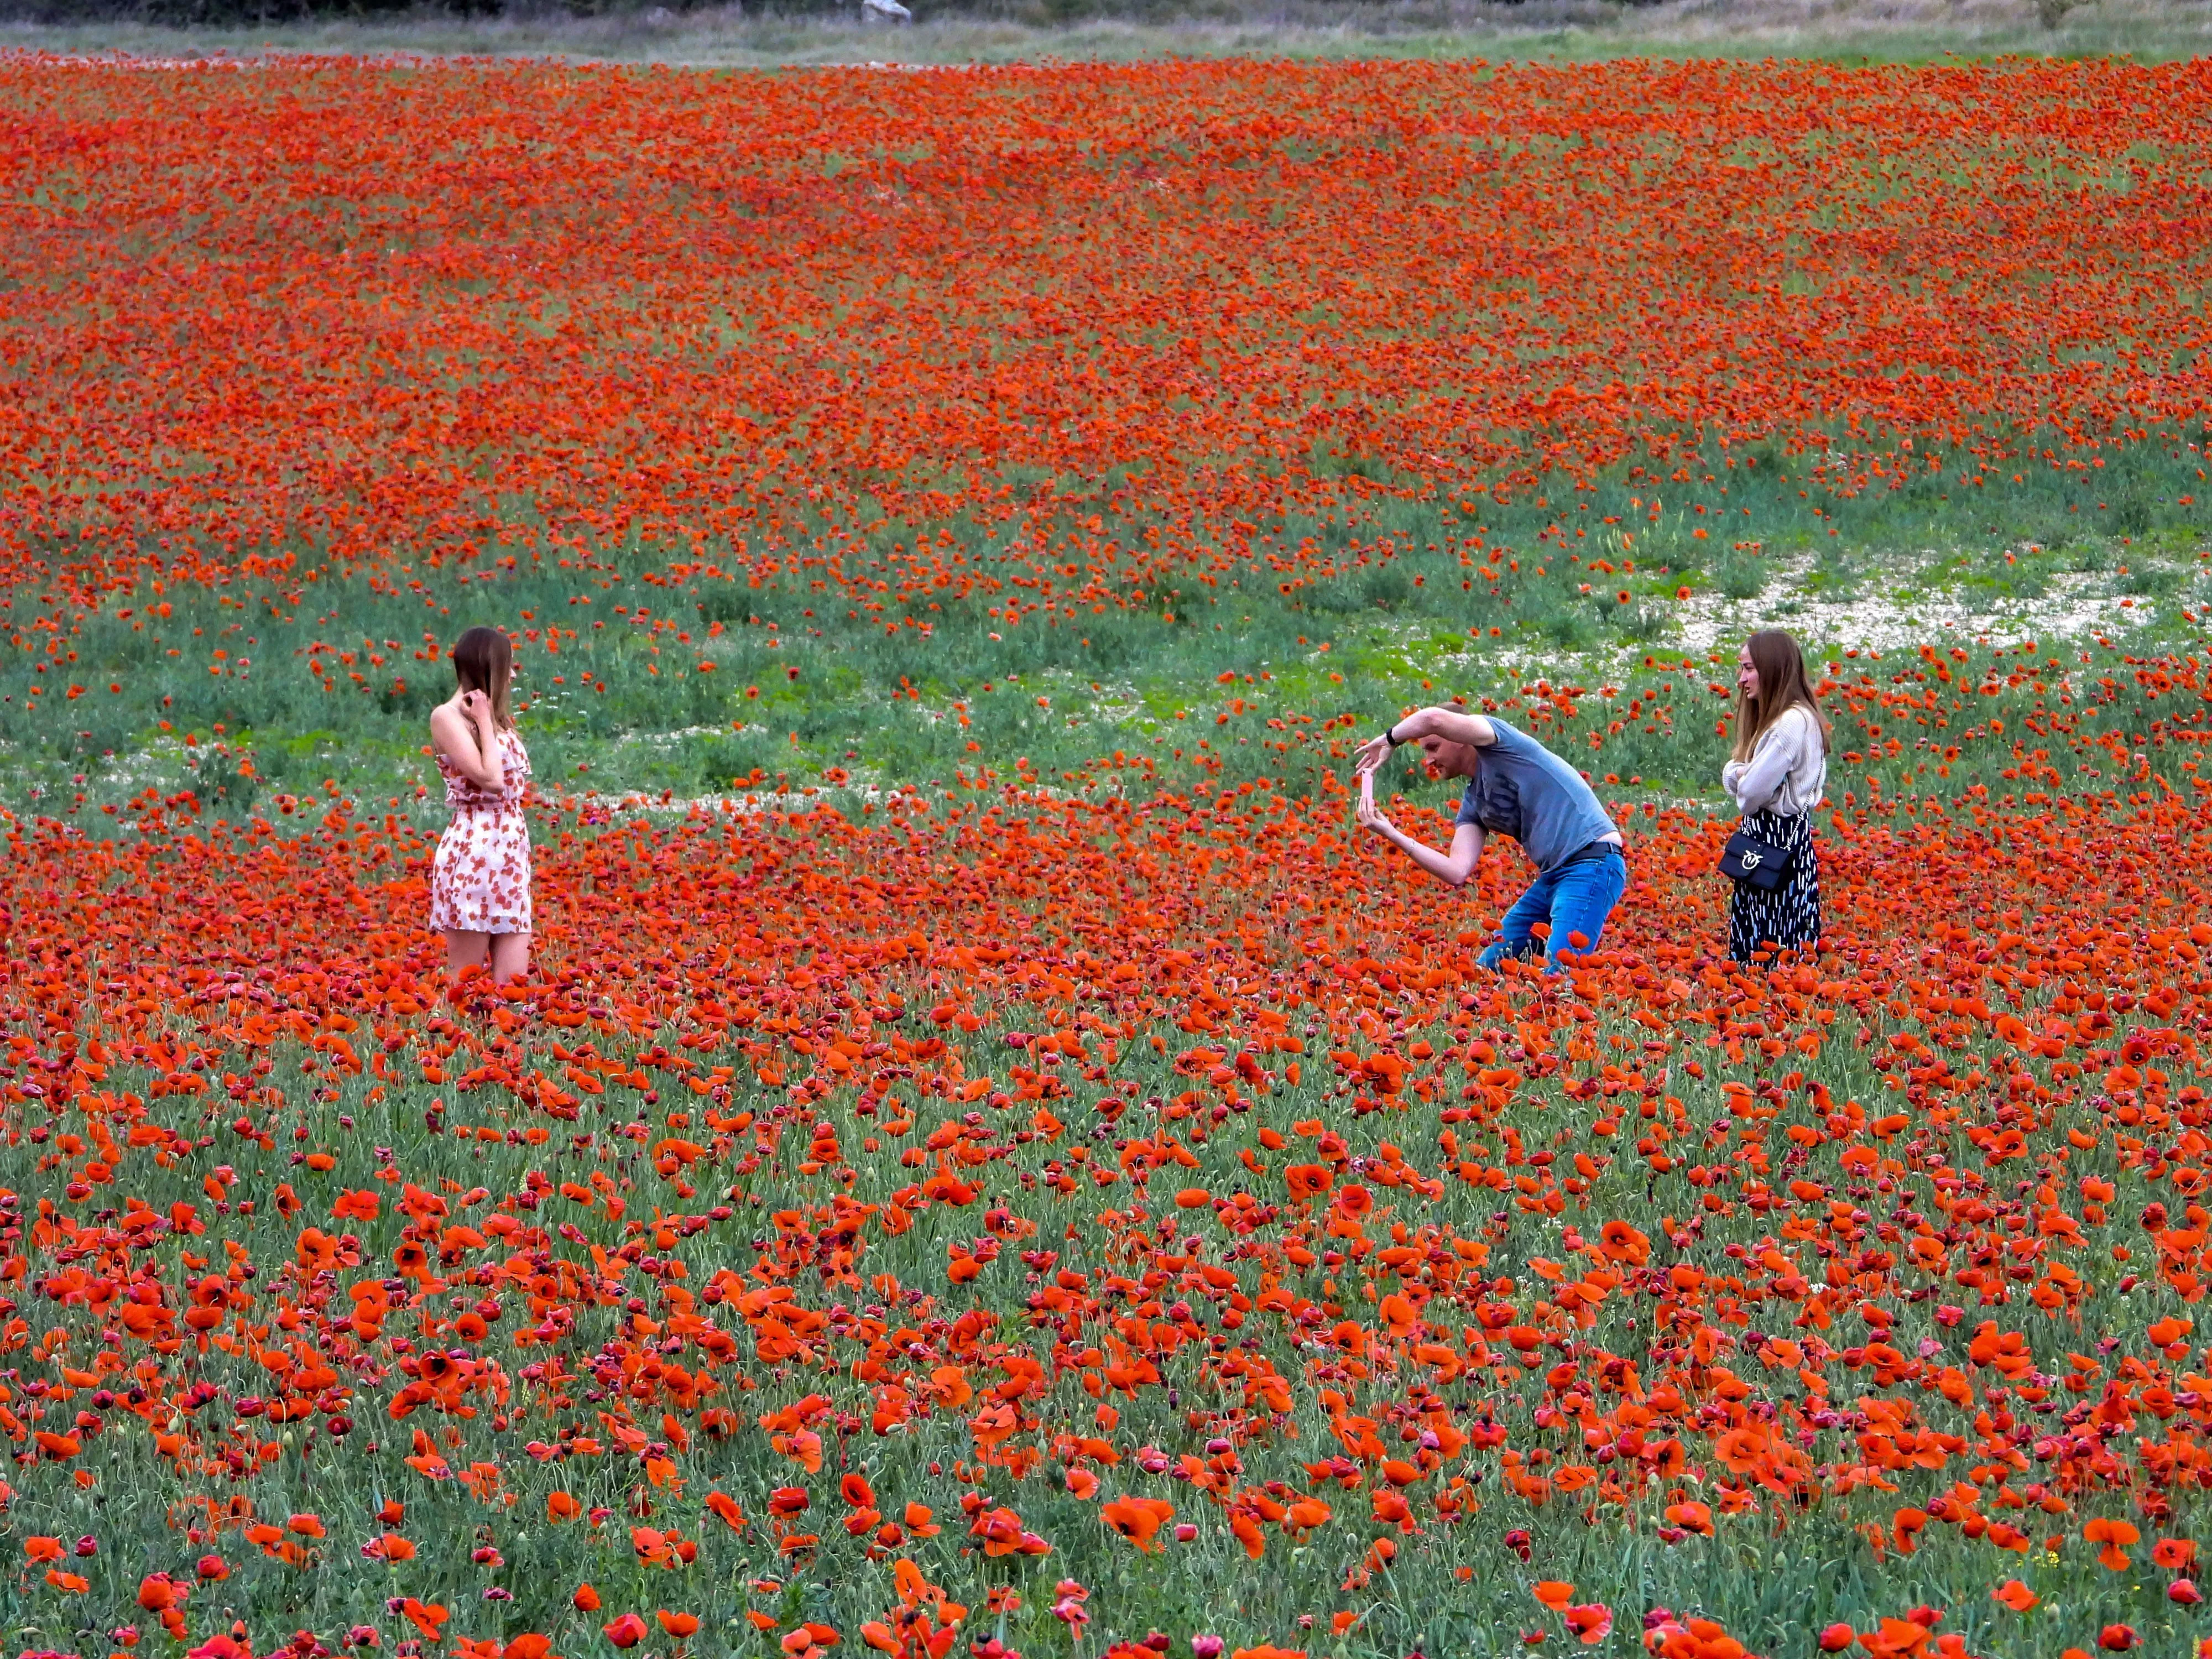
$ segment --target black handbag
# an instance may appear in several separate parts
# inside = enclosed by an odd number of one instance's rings
[[[1739,884],[1761,891],[1774,891],[1789,878],[1795,859],[1794,850],[1776,847],[1747,830],[1739,830],[1730,836],[1719,863],[1720,872]]]

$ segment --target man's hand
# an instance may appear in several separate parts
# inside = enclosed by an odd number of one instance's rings
[[[1377,774],[1394,751],[1388,733],[1370,739],[1355,751],[1354,775]]]
[[[1362,827],[1395,842],[1398,834],[1395,826],[1370,798],[1363,798],[1357,807],[1356,822]]]

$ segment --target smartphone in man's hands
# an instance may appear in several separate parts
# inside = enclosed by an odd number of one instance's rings
[[[1371,809],[1374,805],[1374,772],[1363,770],[1359,775],[1361,803],[1364,807]]]

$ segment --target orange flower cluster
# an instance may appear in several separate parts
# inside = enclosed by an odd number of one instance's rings
[[[1597,1645],[1640,1581],[1606,1578],[1576,1538],[1591,1526],[1646,1535],[1686,1576],[1645,1629],[1655,1653],[1743,1654],[1742,1619],[1698,1561],[1752,1530],[1820,1528],[1870,1563],[1962,1552],[2004,1583],[1967,1622],[2033,1607],[2030,1560],[2057,1552],[2117,1622],[2148,1528],[2166,1607],[2194,1605],[2189,1516],[2212,1481],[2212,1368],[2197,1315],[2212,1273],[2202,896],[2212,823],[2185,800],[1837,818],[1827,832],[1828,951],[1769,974],[1718,962],[1717,826],[1669,812],[1631,820],[1632,886],[1603,953],[1559,984],[1472,967],[1502,885],[1447,911],[1355,842],[1342,806],[1255,792],[1150,803],[901,796],[862,815],[628,817],[587,839],[551,825],[538,867],[544,982],[448,1003],[419,914],[424,845],[403,825],[332,811],[311,837],[191,823],[97,844],[46,823],[10,827],[0,899],[24,944],[6,968],[5,1122],[23,1190],[3,1195],[1,1418],[43,1595],[103,1595],[104,1555],[64,1565],[59,1540],[123,1447],[166,1504],[113,1593],[207,1641],[192,1583],[245,1574],[249,1604],[363,1534],[347,1622],[421,1643],[492,1640],[464,1604],[495,1590],[550,1644],[607,1638],[690,1638],[678,1583],[737,1563],[757,1579],[749,1620],[797,1656],[846,1632],[877,1652],[942,1658],[988,1595],[1033,1647],[1062,1626],[1144,1646],[1125,1593],[1097,1591],[1103,1551],[1209,1555],[1224,1571],[1306,1552],[1255,1638],[1382,1583],[1524,1581],[1570,1638]],[[1875,1654],[2005,1649],[1919,1614],[1842,1633]],[[510,1505],[559,1591],[510,1577]],[[270,1508],[304,1481],[349,1483],[359,1507]],[[2141,860],[2163,875],[2116,897],[2108,872]],[[828,1570],[838,1594],[800,1603],[783,1586]],[[418,1548],[474,1529],[474,1555]]]
[[[2209,89],[2195,65],[2045,62],[1848,70],[1814,64],[1176,64],[983,68],[959,75],[632,73],[548,64],[288,60],[169,67],[15,56],[3,64],[11,414],[0,433],[6,575],[99,587],[147,573],[299,580],[307,568],[636,551],[661,562],[827,581],[869,605],[982,590],[1012,619],[1132,601],[1163,574],[1266,563],[1292,583],[1327,555],[1304,532],[1261,543],[1287,516],[1373,525],[1373,501],[1395,491],[1500,491],[1715,441],[1842,441],[1856,456],[1821,491],[1880,495],[1929,471],[1914,433],[1969,452],[1949,482],[1960,501],[1998,495],[2023,468],[2094,477],[2112,445],[2199,439],[2209,383],[2194,229]],[[1030,500],[1040,480],[1128,478],[1065,513]],[[1737,507],[1699,498],[1723,541]]]

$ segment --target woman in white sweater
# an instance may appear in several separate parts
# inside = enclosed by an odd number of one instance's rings
[[[1780,885],[1768,891],[1739,881],[1731,906],[1729,955],[1736,961],[1750,962],[1760,954],[1814,947],[1821,932],[1818,863],[1809,815],[1824,799],[1828,724],[1814,696],[1802,651],[1790,634],[1764,629],[1749,636],[1740,654],[1733,757],[1723,768],[1723,781],[1744,816],[1741,829],[1789,855],[1788,874]]]

